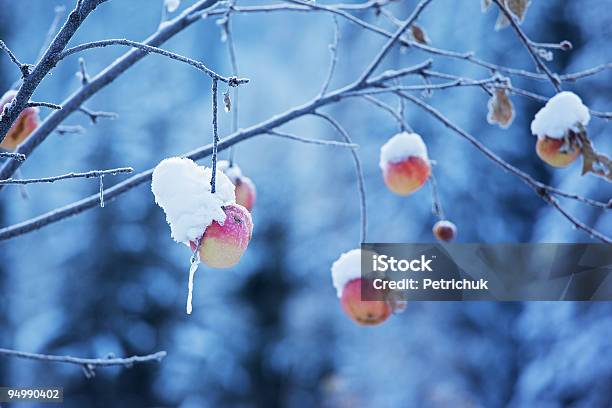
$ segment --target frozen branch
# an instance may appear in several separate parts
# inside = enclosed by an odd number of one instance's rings
[[[277,136],[283,138],[292,140],[308,144],[322,145],[327,146],[334,146],[346,148],[355,149],[360,145],[351,143],[346,143],[330,140],[325,140],[306,138],[284,132],[274,130],[270,130],[266,132],[266,133],[272,136]]]
[[[167,353],[162,351],[147,355],[139,356],[134,356],[126,358],[116,358],[111,355],[107,358],[83,358],[68,356],[50,355],[25,352],[15,350],[0,348],[0,356],[12,357],[39,361],[57,363],[63,363],[77,365],[82,367],[87,377],[90,378],[94,376],[96,368],[119,366],[127,368],[131,368],[135,364],[151,362],[160,362],[166,357]]]
[[[95,48],[100,48],[115,45],[120,45],[127,46],[139,49],[147,53],[153,53],[161,55],[177,61],[183,62],[203,72],[211,78],[228,84],[231,86],[236,86],[248,83],[249,79],[245,78],[225,77],[218,74],[200,62],[184,56],[149,45],[142,43],[125,39],[111,39],[107,40],[97,41],[82,44],[68,49],[63,52],[59,55],[58,60],[61,60],[71,55],[84,50]]]
[[[330,63],[327,75],[319,94],[320,96],[324,95],[327,91],[332,79],[334,74],[338,59],[338,46],[340,38],[340,29],[338,20],[337,16],[333,15],[334,29],[334,37],[333,41],[329,46],[331,56],[330,57]]]
[[[355,150],[351,150],[356,172],[360,202],[360,218],[361,222],[360,235],[360,240],[359,244],[366,242],[367,226],[367,214],[366,199],[365,184],[361,162],[357,153]],[[315,111],[312,114],[321,118],[328,122],[341,136],[345,141],[346,143],[353,144],[352,139],[344,128],[334,119],[329,115]],[[362,82],[362,78],[358,81]]]
[[[14,185],[18,184],[21,185],[43,183],[53,183],[60,180],[80,178],[100,178],[109,175],[128,174],[134,171],[132,167],[124,167],[122,168],[118,168],[106,170],[97,170],[81,173],[75,173],[73,172],[57,176],[43,178],[29,179],[12,179],[0,180],[0,185]]]

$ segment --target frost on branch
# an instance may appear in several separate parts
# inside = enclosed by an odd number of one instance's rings
[[[332,278],[333,284],[336,289],[338,298],[340,298],[347,283],[357,279],[361,278],[361,249],[354,249],[342,254],[333,264],[331,268]]]
[[[556,139],[562,139],[566,137],[569,131],[579,133],[590,122],[590,116],[588,108],[584,105],[579,97],[575,93],[565,91],[557,94],[547,102],[545,106],[536,114],[534,119],[531,124],[531,132],[539,138],[546,137]]]
[[[210,184],[212,173],[210,168],[199,166],[190,159],[174,157],[161,161],[154,170],[152,180],[152,189],[156,202],[165,211],[167,221],[171,228],[172,238],[177,242],[188,243],[201,237],[203,232],[214,220],[222,225],[225,221],[226,215],[222,207],[235,202],[234,186],[226,175],[221,172],[217,172],[216,179],[216,192],[212,194]]]

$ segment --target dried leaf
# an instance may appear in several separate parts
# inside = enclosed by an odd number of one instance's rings
[[[487,119],[489,124],[498,124],[503,129],[507,129],[513,121],[515,115],[513,105],[505,89],[496,89],[494,94],[488,102],[488,114]]]
[[[530,0],[505,0],[506,5],[511,12],[519,19],[519,22],[523,22],[525,17],[526,11],[530,4]]]
[[[225,112],[229,112],[231,111],[231,107],[232,105],[230,96],[228,91],[224,92],[224,102]]]
[[[483,13],[485,13],[488,11],[492,4],[492,0],[482,0],[481,3],[481,8]]]
[[[509,26],[510,22],[504,13],[500,11],[495,25],[495,30],[500,30]]]
[[[417,43],[424,44],[426,45],[430,43],[430,41],[426,33],[422,27],[416,24],[412,24],[410,28],[412,36]]]
[[[612,160],[606,156],[596,151],[585,130],[577,135],[581,143],[581,149],[583,160],[582,176],[590,172],[595,174],[609,181],[612,181]]]

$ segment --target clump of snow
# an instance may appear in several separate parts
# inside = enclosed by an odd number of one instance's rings
[[[165,0],[165,6],[168,12],[173,12],[177,10],[180,5],[180,0]]]
[[[531,129],[532,133],[540,138],[546,137],[560,139],[564,137],[569,130],[579,132],[579,125],[586,126],[590,120],[590,116],[588,108],[583,104],[581,99],[575,93],[565,91],[559,93],[550,99],[543,108],[539,110],[531,124]]]
[[[164,160],[157,165],[153,172],[152,183],[152,189],[156,203],[166,212],[166,219],[171,228],[171,234],[173,239],[178,242],[188,243],[195,240],[201,236],[206,228],[214,221],[223,224],[226,216],[222,206],[230,204],[235,202],[234,186],[227,176],[221,172],[217,170],[216,183],[216,192],[212,194],[210,185],[212,169],[199,166],[191,160],[186,158],[173,157]]]
[[[388,163],[396,163],[410,157],[419,157],[428,162],[428,155],[427,148],[421,136],[415,133],[403,132],[394,136],[390,139],[381,147],[380,156],[380,167],[384,170]]]
[[[344,288],[346,284],[353,280],[361,277],[361,249],[354,249],[342,254],[333,264],[331,268],[332,278],[333,284],[336,289],[338,297],[341,297]]]
[[[230,166],[230,162],[226,160],[222,160],[217,163],[217,168],[230,178],[229,179],[234,183],[238,180],[242,178],[242,172],[239,166],[235,164]]]

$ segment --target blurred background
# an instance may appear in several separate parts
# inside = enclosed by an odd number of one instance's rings
[[[258,199],[253,212],[254,236],[239,266],[230,270],[201,269],[196,273],[193,316],[184,314],[190,250],[173,242],[162,210],[155,205],[149,185],[140,186],[110,204],[0,245],[0,346],[33,352],[89,357],[124,356],[168,350],[167,359],[126,369],[100,369],[91,380],[76,366],[0,358],[0,386],[64,386],[67,407],[154,407],[159,406],[326,407],[612,407],[612,307],[610,303],[417,303],[377,328],[356,327],[342,312],[330,279],[331,262],[359,244],[358,195],[349,151],[260,136],[237,145],[236,161],[257,186]],[[52,134],[22,167],[22,177],[44,177],[68,172],[128,166],[142,172],[164,159],[210,142],[210,79],[187,66],[152,54],[86,103],[89,109],[118,112],[119,118],[92,125],[85,115],[73,114],[64,124],[85,126],[86,134]],[[446,215],[458,225],[458,242],[592,242],[515,178],[494,165],[463,140],[413,106],[407,105],[406,119],[428,144]],[[328,14],[279,12],[231,17],[240,73],[252,81],[240,89],[240,127],[250,126],[316,96],[327,71],[334,22]],[[366,180],[370,242],[432,242],[431,194],[428,185],[407,199],[392,194],[385,188],[378,165],[379,147],[399,129],[392,117],[360,99],[326,107],[349,131],[360,147]],[[554,186],[606,202],[611,196],[610,185],[593,176],[581,177],[579,163],[554,172],[537,158],[528,125],[541,104],[513,96],[517,116],[508,131],[487,124],[487,95],[478,89],[463,88],[435,92],[428,101],[515,166]],[[612,1],[535,0],[522,27],[536,42],[572,41],[575,51],[556,54],[550,66],[559,73],[573,72],[611,61]],[[481,13],[479,1],[434,0],[419,20],[435,46],[458,51],[474,51],[479,57],[503,65],[533,70],[531,59],[511,30],[494,31],[496,12]],[[71,44],[109,38],[143,39],[158,28],[162,0],[112,0],[97,9],[78,32]],[[72,9],[74,0],[0,0],[0,36],[23,62],[34,62],[58,4]],[[69,180],[57,184],[28,186],[26,200],[18,187],[6,187],[0,196],[0,226],[14,224],[97,192],[96,180]],[[216,18],[208,18],[181,33],[162,47],[200,60],[226,76],[232,72]],[[354,81],[385,41],[342,20],[339,61],[332,88]],[[33,100],[60,103],[79,87],[77,55],[61,62],[35,93]],[[578,93],[591,109],[612,111],[612,70],[565,87]],[[580,219],[609,235],[612,231],[611,214],[567,200],[563,205]],[[336,139],[333,130],[319,120],[303,118],[282,129],[305,137]],[[488,71],[462,61],[435,58],[435,70],[477,78],[489,77]],[[82,53],[93,76],[127,50],[118,46]],[[594,117],[588,128],[599,150],[611,154],[610,124]],[[388,67],[405,67],[430,57],[417,50],[395,50],[387,60]],[[17,78],[16,69],[4,55],[0,59],[0,89],[4,92]],[[513,78],[513,85],[551,96],[549,83]],[[400,19],[408,16],[418,1],[406,0],[389,7]],[[389,21],[369,11],[358,16],[391,30]],[[220,113],[221,136],[231,133],[231,114]],[[106,177],[107,187],[126,177]],[[243,0],[238,5],[264,4],[257,0]]]

